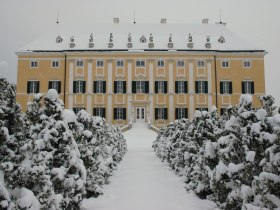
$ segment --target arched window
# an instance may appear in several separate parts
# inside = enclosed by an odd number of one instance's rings
[[[146,43],[146,39],[144,35],[142,37],[141,35],[140,42],[142,43]]]

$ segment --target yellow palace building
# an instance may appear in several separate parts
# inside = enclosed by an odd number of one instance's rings
[[[78,112],[81,108],[94,115],[105,117],[108,122],[122,126],[136,122],[147,122],[159,127],[177,119],[193,117],[195,110],[209,110],[214,104],[221,114],[229,104],[237,104],[241,93],[249,93],[253,95],[255,106],[259,106],[257,97],[265,93],[264,64],[264,58],[266,51],[258,48],[243,40],[231,31],[223,24],[210,24],[205,20],[200,24],[166,24],[166,20],[162,19],[161,24],[119,24],[115,18],[115,24],[95,25],[91,27],[85,32],[66,33],[47,35],[31,43],[17,51],[18,61],[17,88],[17,100],[26,111],[27,102],[32,101],[34,94],[39,93],[46,94],[49,88],[53,88],[57,90],[66,107]]]

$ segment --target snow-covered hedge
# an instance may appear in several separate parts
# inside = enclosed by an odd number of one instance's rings
[[[168,163],[175,170],[177,174],[184,177],[187,190],[194,190],[198,196],[215,201],[221,209],[234,209],[238,210],[243,209],[271,209],[280,208],[280,110],[273,106],[275,99],[271,96],[265,96],[259,97],[263,107],[256,109],[252,108],[252,97],[249,95],[241,95],[239,104],[235,106],[229,106],[223,116],[218,118],[216,108],[212,107],[211,113],[196,111],[192,121],[184,119],[176,121],[161,129],[156,140],[153,144],[153,147],[157,156]]]
[[[27,209],[31,210],[48,209],[79,209],[80,202],[86,197],[97,196],[102,194],[102,185],[108,183],[108,178],[121,160],[127,150],[126,146],[126,142],[119,128],[106,123],[105,119],[94,117],[82,110],[76,115],[70,110],[65,109],[62,101],[58,97],[56,90],[49,90],[48,94],[44,97],[40,94],[35,95],[33,102],[29,102],[26,114],[22,114],[20,107],[15,100],[15,89],[14,85],[9,84],[6,79],[0,77],[0,209]]]

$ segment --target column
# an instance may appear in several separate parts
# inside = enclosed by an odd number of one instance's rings
[[[211,70],[212,72],[211,67],[211,60],[207,60],[207,69],[208,85],[208,110],[211,111],[212,105],[212,95],[213,97],[212,88],[212,81]]]
[[[69,89],[68,104],[68,109],[73,109],[73,82],[74,66],[73,61],[71,61],[69,67]]]
[[[112,60],[108,60],[108,81],[107,79],[108,86],[107,84],[108,89],[108,93],[107,110],[107,121],[111,123],[112,123],[112,108],[113,110],[112,105]]]
[[[149,116],[151,124],[153,124],[154,120],[153,114],[154,112],[153,100],[154,94],[154,75],[153,64],[153,60],[150,60],[149,67],[149,92],[150,90],[149,97]]]
[[[88,78],[87,85],[87,112],[91,114],[92,114],[92,91],[93,93],[92,89],[93,85],[92,74],[92,63],[90,60],[88,63],[88,75],[87,80]]]
[[[130,123],[132,116],[132,104],[131,106],[132,100],[132,94],[131,96],[132,92],[132,60],[128,60],[128,66],[127,83],[127,98],[128,110],[127,109],[128,116],[128,120]]]
[[[193,60],[189,60],[189,96],[190,94],[189,103],[189,115],[190,113],[189,119],[193,119],[194,115],[195,108],[194,107],[194,78],[193,74],[194,76],[193,69]]]
[[[168,77],[169,75],[168,86],[169,86],[168,89],[169,95],[168,93],[169,97],[169,108],[168,112],[169,118],[168,116],[169,122],[175,121],[174,120],[174,77],[173,79],[174,71],[173,66],[174,66],[173,62],[174,62],[173,60],[169,60],[169,68],[168,72],[169,70]]]

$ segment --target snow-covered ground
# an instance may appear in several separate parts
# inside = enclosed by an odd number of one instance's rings
[[[184,183],[182,179],[176,175],[174,173],[170,168],[156,157],[152,147],[152,143],[156,138],[157,134],[151,130],[147,129],[147,125],[138,124],[134,124],[132,129],[124,133],[128,146],[128,151],[115,173],[112,177],[109,185],[104,186],[104,195],[94,198],[84,200],[82,206],[86,210],[201,210],[214,209],[215,205],[213,202],[199,199],[197,196],[192,193],[188,193],[184,188]]]

